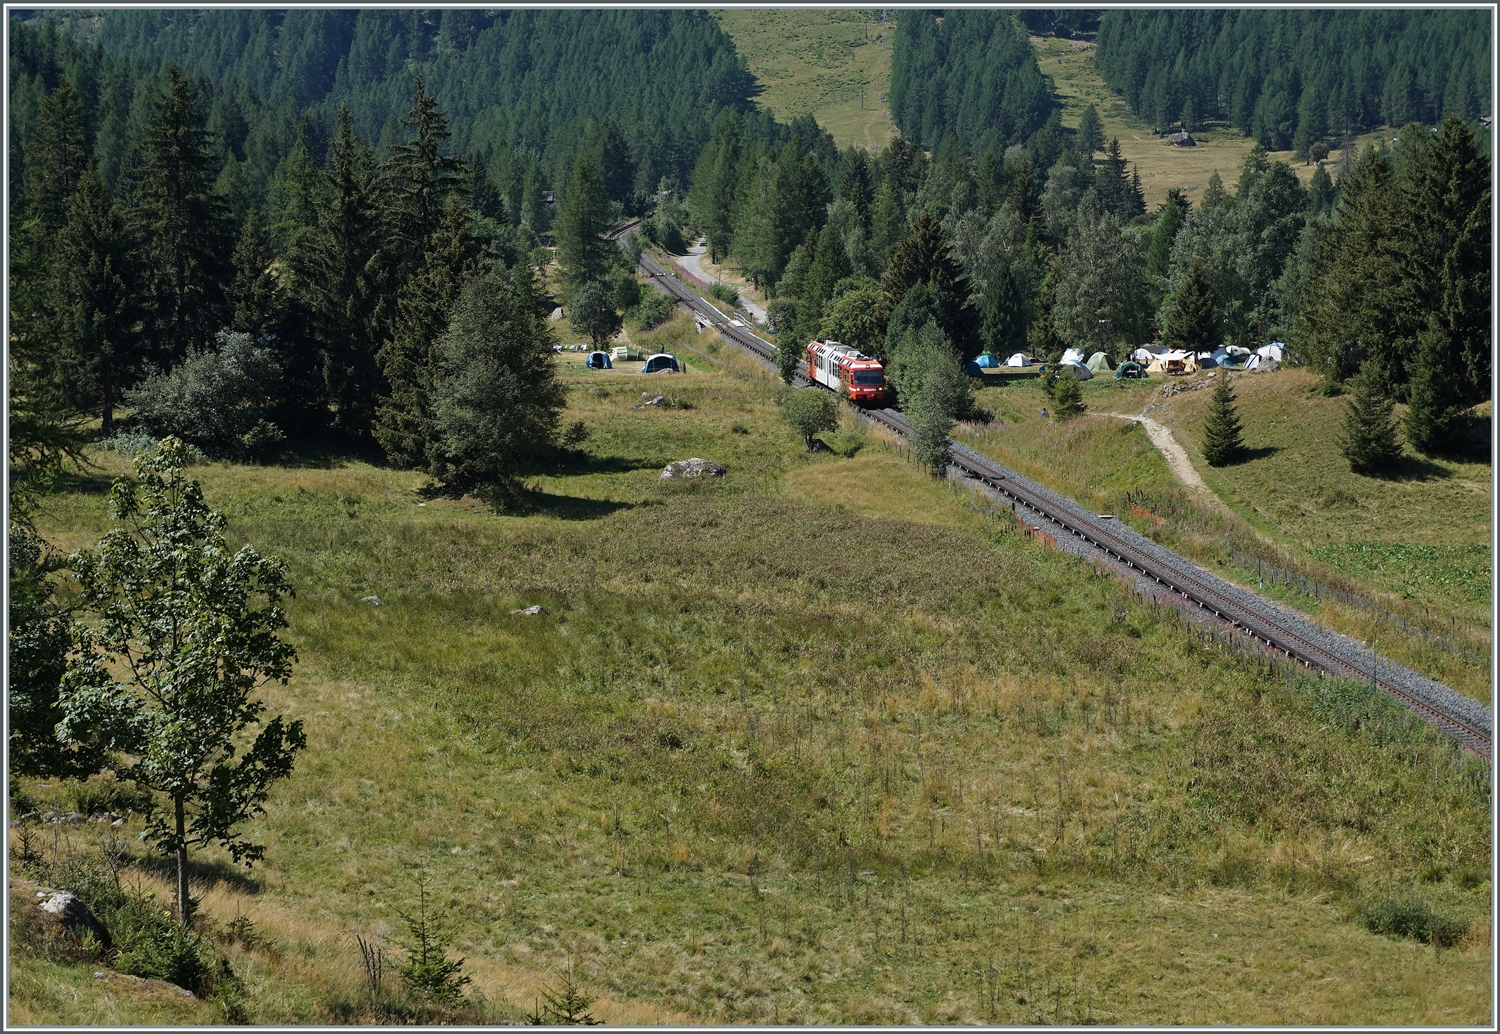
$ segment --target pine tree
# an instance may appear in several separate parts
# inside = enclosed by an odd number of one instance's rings
[[[88,396],[87,406],[101,413],[101,434],[107,438],[114,433],[114,411],[122,388],[130,384],[140,359],[139,309],[135,287],[139,277],[133,244],[125,220],[92,168],[86,170],[67,204],[65,222],[57,237],[54,292],[57,322],[74,366],[71,378],[76,390]]]
[[[418,73],[413,80],[416,92],[412,108],[399,123],[411,133],[406,142],[395,146],[380,170],[379,176],[382,192],[382,221],[389,235],[387,247],[397,256],[401,271],[414,271],[421,263],[425,246],[437,228],[450,195],[463,189],[467,168],[461,160],[442,153],[445,141],[451,136],[446,111],[438,108],[436,98],[427,93],[423,76]]]
[[[1465,422],[1459,397],[1462,375],[1454,366],[1447,337],[1434,317],[1432,326],[1420,333],[1417,358],[1411,369],[1409,392],[1409,407],[1404,420],[1405,438],[1414,448],[1427,455],[1452,453]]]
[[[232,256],[233,278],[229,288],[229,300],[232,307],[229,328],[256,336],[273,332],[280,320],[282,305],[277,278],[271,267],[272,257],[261,229],[259,212],[252,206],[243,224]]]
[[[31,212],[53,230],[60,228],[65,220],[65,205],[89,163],[82,104],[65,75],[42,102],[26,155],[25,179],[28,204]]]
[[[986,349],[996,355],[1003,356],[1011,351],[1024,349],[1027,331],[1026,306],[1009,264],[1002,262],[993,272],[985,286],[981,301],[981,338]]]
[[[1188,215],[1190,205],[1180,188],[1168,188],[1166,197],[1159,207],[1157,219],[1152,229],[1147,259],[1147,275],[1154,282],[1159,282],[1168,275],[1172,246]]]
[[[435,446],[431,394],[435,371],[433,347],[447,327],[449,315],[464,284],[478,272],[481,261],[480,247],[472,232],[473,213],[461,199],[453,197],[437,230],[424,248],[426,255],[422,268],[401,287],[393,333],[377,355],[389,391],[378,403],[373,434],[393,465],[403,468],[430,469]]]
[[[609,201],[597,162],[591,154],[583,154],[575,165],[554,229],[562,278],[570,293],[604,278],[610,266],[612,245],[606,237],[611,229]]]
[[[819,233],[810,264],[803,282],[801,298],[810,313],[815,313],[813,323],[821,322],[822,306],[832,297],[835,284],[853,273],[843,241],[832,224],[826,224]]]
[[[1393,414],[1394,403],[1388,396],[1381,370],[1373,360],[1367,360],[1357,375],[1347,382],[1351,392],[1347,401],[1339,442],[1341,452],[1348,461],[1353,472],[1368,475],[1378,475],[1388,470],[1400,459],[1402,451]]]
[[[376,217],[374,168],[368,145],[354,133],[350,110],[341,105],[325,191],[318,204],[318,224],[294,257],[297,270],[296,282],[302,304],[309,310],[320,355],[326,403],[332,403],[334,426],[359,437],[369,433],[381,380],[376,354],[380,331],[375,316],[385,282]]]
[[[1176,295],[1171,321],[1165,329],[1163,338],[1174,347],[1193,352],[1211,351],[1218,346],[1222,332],[1221,320],[1210,280],[1201,263],[1195,259]]]
[[[1057,371],[1053,380],[1051,396],[1053,404],[1053,415],[1058,418],[1065,418],[1082,413],[1087,407],[1083,404],[1081,387],[1076,377],[1069,371]]]
[[[940,225],[925,208],[917,214],[908,233],[892,252],[882,283],[888,311],[894,312],[910,289],[918,283],[926,283],[936,291],[941,302],[939,317],[942,331],[962,354],[970,355],[978,352],[978,314],[966,304],[969,292],[962,269],[950,253]]]
[[[1204,424],[1203,455],[1210,466],[1220,467],[1233,463],[1242,455],[1244,447],[1242,428],[1235,406],[1235,397],[1230,385],[1230,377],[1224,372],[1218,379],[1211,399],[1209,413]]]
[[[1095,105],[1091,102],[1085,109],[1081,117],[1077,135],[1078,151],[1090,159],[1103,145],[1103,126]]]
[[[229,284],[233,237],[224,200],[213,191],[219,165],[205,123],[201,93],[175,64],[168,66],[165,90],[150,99],[150,113],[141,140],[141,164],[134,194],[133,228],[142,245],[143,296],[148,310],[147,337],[168,360],[185,355],[190,345],[210,341],[228,315],[224,288]]]

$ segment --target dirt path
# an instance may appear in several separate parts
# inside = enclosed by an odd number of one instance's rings
[[[1144,415],[1132,415],[1110,412],[1101,412],[1097,415],[1133,421],[1143,425],[1151,442],[1163,456],[1174,476],[1185,485],[1217,501],[1217,496],[1210,490],[1194,467],[1184,448],[1177,441],[1168,427]]]
[[[689,249],[687,254],[676,259],[676,264],[700,280],[709,283],[725,283],[704,270],[702,264],[703,258],[707,251],[706,240],[700,240]],[[742,293],[740,297],[740,305],[753,316],[758,323],[764,325],[766,321],[766,309]]]

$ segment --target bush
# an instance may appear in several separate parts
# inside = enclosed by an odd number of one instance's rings
[[[1407,938],[1442,947],[1452,947],[1466,933],[1466,926],[1454,918],[1435,911],[1425,899],[1409,896],[1391,895],[1362,904],[1356,912],[1355,919],[1372,933],[1401,938]]]
[[[275,401],[281,373],[269,349],[244,333],[221,331],[217,336],[218,348],[193,352],[170,372],[151,372],[137,388],[125,393],[124,400],[133,412],[130,422],[134,428],[158,438],[175,436],[210,455],[236,459],[260,456],[284,438],[280,429],[266,418]]]
[[[781,418],[803,438],[809,451],[813,449],[816,436],[821,433],[837,429],[839,424],[839,399],[829,391],[816,387],[802,389],[791,393],[781,405]]]
[[[121,433],[94,443],[94,447],[130,458],[144,452],[149,456],[154,456],[160,449],[160,440],[148,434],[134,433]],[[205,462],[207,457],[202,450],[192,445],[186,445],[185,454],[189,464]]]
[[[631,322],[641,331],[648,331],[668,321],[675,312],[675,304],[670,297],[653,290],[643,292],[639,302],[626,314]]]
[[[740,295],[738,289],[730,285],[719,283],[715,283],[710,286],[709,291],[710,296],[735,308],[740,305]]]

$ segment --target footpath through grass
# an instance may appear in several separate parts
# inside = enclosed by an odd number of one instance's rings
[[[1479,700],[1490,702],[1490,468],[1488,463],[1408,457],[1396,477],[1374,478],[1351,473],[1335,444],[1345,400],[1310,394],[1313,375],[1289,368],[1272,374],[1241,375],[1234,380],[1248,450],[1243,460],[1225,468],[1210,468],[1201,457],[1200,438],[1211,391],[1205,388],[1163,398],[1161,379],[1126,384],[1102,378],[1082,384],[1088,415],[1061,422],[1041,417],[1048,402],[1037,380],[982,391],[979,403],[998,418],[988,426],[959,425],[959,439],[1101,512],[1111,512],[1170,547],[1214,568],[1218,574],[1269,594],[1356,638],[1377,643],[1382,653]],[[1144,413],[1169,428],[1213,493],[1212,498],[1184,489],[1138,424],[1101,415]],[[1356,606],[1255,580],[1255,573],[1232,561],[1232,548],[1368,600],[1373,606]]]
[[[354,936],[389,938],[416,896],[415,872],[429,873],[490,1019],[518,1018],[570,968],[607,1022],[900,1023],[1482,1023],[1489,1014],[1489,787],[1448,745],[1357,687],[1315,679],[1296,682],[1200,642],[1171,616],[1142,605],[1117,582],[982,515],[871,438],[852,459],[809,453],[776,418],[775,387],[679,318],[649,339],[690,358],[685,376],[587,371],[565,354],[569,414],[589,427],[588,460],[538,477],[532,509],[508,516],[417,494],[424,478],[353,462],[301,468],[197,467],[209,503],[230,516],[230,537],[287,558],[298,593],[289,613],[301,666],[270,706],[306,721],[309,749],[253,831],[268,851],[248,880],[205,851],[198,892],[218,929],[245,915],[263,940],[226,943],[252,1023],[341,1022],[368,1017]],[[79,966],[13,962],[12,1013],[54,1023],[113,1018]],[[100,470],[49,497],[45,534],[71,548],[101,533],[106,483],[126,462],[99,455]],[[1466,936],[1451,950],[1372,932],[1353,920],[1359,906],[1394,894],[1418,897]],[[1060,432],[1104,436],[1129,478],[1156,476],[1131,431],[1100,422]],[[727,465],[724,481],[659,482],[661,465],[696,454]],[[133,1021],[193,1019],[142,1000]],[[68,803],[63,787],[26,784],[38,802]],[[90,827],[77,827],[62,852],[92,851]],[[138,863],[125,876],[149,887],[160,870]],[[676,404],[633,409],[645,390]]]

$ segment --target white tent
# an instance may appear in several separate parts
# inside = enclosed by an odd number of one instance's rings
[[[1005,367],[1014,367],[1018,368],[1030,365],[1028,358],[1024,353],[1019,352],[1010,356],[1005,363]]]
[[[1278,364],[1284,360],[1283,351],[1284,347],[1283,343],[1279,342],[1274,342],[1258,348],[1255,353],[1264,358],[1274,359]]]
[[[1083,381],[1092,379],[1093,374],[1086,365],[1075,360],[1069,360],[1065,358],[1059,365],[1060,369],[1065,369],[1073,375],[1076,380]]]
[[[1085,360],[1085,356],[1079,349],[1073,348],[1066,349],[1061,358],[1061,362],[1065,363],[1076,362],[1082,364]]]
[[[1158,347],[1154,349],[1149,347],[1141,347],[1134,350],[1130,356],[1130,360],[1144,365],[1148,365],[1160,354],[1166,349]]]

